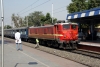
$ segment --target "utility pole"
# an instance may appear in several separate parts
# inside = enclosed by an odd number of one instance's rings
[[[4,67],[4,28],[3,30],[4,24],[4,15],[3,11],[4,13],[3,4],[3,0],[1,0],[1,14],[2,14],[1,18],[2,22],[1,20],[2,24],[2,62],[1,67]]]
[[[53,2],[52,4],[52,25],[53,23]]]

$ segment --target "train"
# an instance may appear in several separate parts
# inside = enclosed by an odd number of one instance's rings
[[[38,38],[40,46],[41,45],[52,46],[54,47],[66,49],[77,49],[77,44],[79,43],[78,36],[78,24],[76,23],[72,23],[68,22],[58,21],[58,22],[52,25],[39,26],[35,27],[24,27],[18,28],[8,29],[4,29],[4,36],[6,37],[13,38],[14,40],[14,35],[17,29],[18,30],[19,30],[21,34],[21,39],[24,41],[35,43],[36,43],[36,40],[34,39]]]

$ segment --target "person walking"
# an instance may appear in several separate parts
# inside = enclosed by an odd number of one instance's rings
[[[16,47],[17,51],[20,50],[22,51],[23,49],[22,48],[21,35],[18,29],[17,32],[15,34],[15,39]]]
[[[39,47],[39,41],[37,37],[36,39],[36,44],[35,48]]]

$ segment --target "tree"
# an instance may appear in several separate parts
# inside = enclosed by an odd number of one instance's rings
[[[16,14],[12,14],[12,18],[11,16],[13,23],[14,21],[14,26],[17,27],[19,27],[19,24],[17,23],[18,17],[14,15]]]
[[[43,25],[48,24],[52,24],[52,19],[50,13],[47,13],[45,17],[44,15],[41,19],[41,20],[43,24]],[[56,18],[53,18],[53,23],[54,23],[58,20]]]
[[[46,19],[45,24],[51,24],[52,23],[50,13],[47,13],[45,19]]]
[[[28,17],[27,15],[28,19],[28,27],[29,26],[34,26],[34,22],[32,12],[31,15],[30,13]],[[26,16],[24,20],[26,20],[27,19]],[[26,22],[26,21],[23,22],[27,23]]]
[[[100,0],[88,0],[88,4],[87,2],[88,6],[88,10],[89,9],[96,7],[99,7],[100,5]]]
[[[46,16],[46,20],[50,20],[51,18],[50,13],[47,13]]]
[[[47,17],[43,16],[41,18],[41,25],[44,25],[46,20],[46,18]]]
[[[100,5],[100,0],[72,0],[72,4],[71,2],[67,8],[68,12],[71,13],[77,12],[90,9],[97,7],[99,7]]]
[[[23,21],[22,17],[20,17],[17,13],[17,16],[14,15],[16,14],[12,14],[12,17],[11,17],[14,24],[14,26],[18,28],[18,27],[22,27],[25,26],[24,19]]]
[[[19,21],[19,26],[22,27],[24,25],[23,22],[22,18],[20,16]]]
[[[87,9],[87,2],[86,1],[88,0],[72,0],[72,4],[71,2],[67,8],[68,12],[70,13],[82,11]]]
[[[29,17],[31,18],[27,21],[31,22],[34,26],[41,26],[41,18],[43,15],[41,11],[35,11],[34,13],[30,13]]]
[[[5,24],[4,29],[10,29],[13,28],[9,25],[6,25]]]
[[[27,25],[28,22],[28,26],[40,26],[46,24],[52,24],[52,19],[50,13],[47,13],[45,17],[44,14],[43,15],[41,11],[36,11],[32,13],[31,13],[27,16],[23,17],[25,18],[23,20],[22,17],[18,16],[15,16],[15,14],[12,14],[12,20],[14,23],[15,27],[22,27]],[[53,19],[54,24],[57,20],[56,18],[53,18]]]

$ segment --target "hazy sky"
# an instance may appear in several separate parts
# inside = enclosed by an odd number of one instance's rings
[[[51,15],[52,17],[52,2],[53,4],[53,17],[58,19],[59,20],[66,20],[67,15],[68,13],[66,9],[66,5],[67,7],[71,2],[71,0],[3,0],[4,10],[4,24],[9,25],[11,25],[12,20],[11,22],[11,17],[14,12],[15,15],[19,14],[18,15],[22,17],[29,15],[29,13],[31,13],[35,11],[43,11],[41,12],[45,15],[48,11]],[[0,18],[1,16],[1,6],[0,8]],[[1,18],[0,20],[1,22]]]

